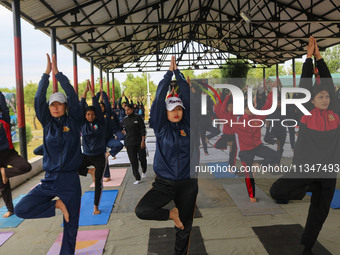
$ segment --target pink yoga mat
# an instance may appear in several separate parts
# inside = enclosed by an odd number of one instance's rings
[[[106,187],[112,187],[120,186],[126,174],[127,168],[122,168],[116,169],[110,168],[111,181],[107,182],[103,182],[103,186]],[[90,186],[90,187],[94,187],[95,186],[93,182]]]
[[[109,230],[104,229],[106,230],[94,230],[82,231],[78,231],[76,247],[76,251],[75,254],[78,255],[98,255],[103,253],[103,252],[109,231]],[[61,233],[56,240],[52,246],[47,254],[48,255],[59,255],[63,233]]]
[[[13,232],[0,232],[0,246],[2,246],[2,244],[3,244],[15,233]]]

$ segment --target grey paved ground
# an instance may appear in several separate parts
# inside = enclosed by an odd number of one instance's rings
[[[240,212],[223,187],[224,184],[239,182],[244,180],[205,178],[199,178],[199,193],[197,201],[197,205],[203,217],[194,220],[194,225],[199,226],[207,252],[213,255],[229,254],[238,255],[267,254],[266,250],[253,231],[251,227],[281,224],[300,224],[304,226],[309,205],[309,199],[308,195],[301,201],[293,201],[286,205],[280,205],[285,213],[281,214],[250,216],[242,216]],[[149,189],[154,178],[152,167],[152,159],[149,159],[148,174],[141,184],[133,185],[134,180],[130,167],[121,186],[117,187],[119,193],[111,215],[107,225],[80,227],[80,230],[105,229],[110,229],[107,243],[105,247],[104,254],[124,255],[147,254],[149,234],[149,228],[172,227],[172,222],[140,221],[133,212],[138,201]],[[57,212],[55,217],[46,219],[26,220],[15,229],[0,229],[0,231],[14,231],[15,233],[0,249],[0,254],[23,255],[33,255],[46,254],[57,237],[62,230],[60,226],[62,219],[61,213]],[[318,239],[332,254],[340,254],[340,219],[339,221],[340,211],[331,209],[329,216]],[[43,172],[13,190],[13,197],[27,193],[43,176]],[[256,179],[256,183],[267,195],[270,187],[277,177],[272,178]],[[90,190],[89,186],[91,182],[90,177],[81,177],[82,187],[83,192]],[[155,145],[152,132],[149,132],[149,149],[150,157],[153,157]],[[283,158],[282,163],[289,164],[292,158]],[[292,155],[288,144],[284,147],[287,148],[286,155]],[[210,147],[209,152],[213,155],[217,153]],[[4,206],[2,200],[0,206]]]

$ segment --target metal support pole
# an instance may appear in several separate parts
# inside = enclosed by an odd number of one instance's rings
[[[114,78],[114,73],[112,73],[112,99],[114,103],[115,101],[115,93]]]
[[[149,116],[150,114],[150,106],[151,108],[150,103],[150,94],[151,96],[149,89],[149,75],[150,74],[146,73],[147,77],[147,101],[149,112]]]
[[[73,68],[74,88],[76,93],[78,94],[78,72],[77,67],[78,69],[77,62],[77,46],[76,44],[72,44],[73,58]]]
[[[263,85],[266,86],[266,74],[265,67],[263,67]]]
[[[100,84],[100,89],[104,90],[103,89],[103,81],[102,70],[102,66],[100,63],[99,67],[100,81],[99,80]]]
[[[110,89],[109,74],[109,69],[106,69],[106,73],[107,87],[107,95],[110,100]]]
[[[292,61],[292,67],[293,71],[292,69],[293,75],[293,87],[296,87],[296,72],[295,68],[296,70],[295,65],[295,58],[293,58]]]
[[[91,86],[93,91],[95,91],[94,88],[95,90],[94,77],[94,60],[92,56],[90,59],[91,76]]]
[[[51,52],[52,54],[51,58],[54,54],[55,55],[57,59],[57,53],[56,36],[56,30],[55,28],[51,28],[50,30],[51,42]],[[58,83],[55,77],[55,76],[54,72],[52,75],[53,83],[53,93],[58,91]]]
[[[279,77],[279,64],[276,64],[276,78],[278,81]]]
[[[21,35],[20,11],[20,0],[13,0],[12,3],[13,20],[14,36],[15,63],[16,83],[16,94],[17,106],[18,122],[18,126],[20,146],[20,152],[21,156],[27,159],[27,142],[26,138],[25,115],[24,101],[23,80],[22,58]]]

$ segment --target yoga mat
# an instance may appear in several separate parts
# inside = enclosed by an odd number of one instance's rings
[[[279,214],[285,213],[281,208],[281,207],[274,203],[272,199],[267,196],[259,187],[255,186],[255,196],[259,202],[253,203],[249,202],[249,198],[245,183],[237,183],[235,184],[224,184],[223,186],[232,199],[235,204],[244,216],[255,215]]]
[[[1,216],[7,212],[7,210],[6,206],[2,206],[4,207],[0,208],[0,228],[16,228],[24,219],[18,217],[14,214],[7,218],[4,218]],[[13,202],[14,208],[18,202],[26,195],[24,194],[22,194],[13,200]]]
[[[336,209],[340,208],[340,190],[338,189],[336,189],[334,193],[332,201],[330,206],[332,207],[330,208]],[[307,192],[307,193],[310,197],[312,194],[311,192]]]
[[[128,165],[126,166],[130,165],[130,163],[126,150],[123,149],[121,152],[116,155],[116,159],[113,159],[112,156],[109,156],[108,160],[109,166],[115,165],[119,165],[123,166]]]
[[[276,225],[268,226],[252,227],[254,231],[267,251],[269,255],[274,255],[278,254],[283,255],[301,255],[304,247],[300,243],[301,238],[303,230],[302,226],[298,224],[293,224],[291,225]],[[331,255],[331,253],[323,246],[318,242],[316,242],[312,250],[313,254],[324,255]]]
[[[210,167],[215,167],[216,170],[213,174],[215,178],[236,178],[238,177],[234,174],[236,173],[229,172],[217,171],[218,169],[227,170],[227,168],[229,165],[229,163],[227,162],[218,162],[214,163],[207,163],[206,165]]]
[[[13,232],[0,232],[0,246],[2,246],[2,244],[3,244],[15,233]]]
[[[93,215],[94,197],[94,191],[88,191],[83,194],[81,201],[81,206],[80,213],[79,226],[102,225],[108,224],[107,223],[110,215],[116,198],[118,194],[118,190],[103,190],[101,198],[99,205],[99,209],[102,212],[98,215]]]
[[[151,228],[150,230],[148,246],[148,254],[166,255],[170,255],[174,254],[175,240],[176,236],[176,232],[175,228]],[[188,254],[193,255],[203,255],[207,254],[202,236],[200,230],[199,226],[193,226],[191,233],[189,250]]]
[[[33,186],[30,190],[30,191],[34,189],[34,188],[40,184],[42,183],[40,181],[39,183]]]
[[[127,170],[127,168],[111,169],[110,167],[110,175],[111,181],[107,182],[103,182],[103,186],[106,187],[115,187],[120,186],[126,174]],[[89,186],[91,187],[95,187],[95,184],[93,183]]]
[[[96,255],[103,254],[104,249],[109,231],[109,230],[104,229],[106,230],[96,230],[78,231],[76,244],[76,248],[75,255],[96,254]],[[60,250],[62,241],[63,233],[60,233],[58,237],[48,252],[47,255],[59,255]]]

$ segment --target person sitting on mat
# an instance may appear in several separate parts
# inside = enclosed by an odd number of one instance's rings
[[[104,169],[105,169],[106,161],[105,152],[106,154],[105,133],[105,122],[103,113],[100,106],[97,98],[94,93],[88,80],[85,90],[80,102],[81,113],[82,117],[83,115],[81,132],[83,140],[83,146],[82,163],[78,171],[80,175],[84,176],[88,173],[92,175],[93,182],[95,183],[94,210],[93,214],[96,215],[102,213],[98,208],[102,191],[103,186],[102,182]],[[86,107],[86,97],[89,90],[92,98],[92,106]],[[95,167],[90,169],[87,168],[91,165]]]
[[[55,216],[56,207],[62,211],[64,218],[63,222],[64,229],[60,255],[70,255],[75,253],[76,240],[78,229],[81,195],[81,189],[78,171],[81,164],[80,129],[81,118],[78,97],[74,89],[70,84],[68,79],[57,68],[55,55],[53,55],[51,64],[49,55],[47,53],[47,68],[40,81],[35,98],[35,107],[36,115],[43,127],[44,136],[43,143],[43,169],[46,171],[44,179],[24,197],[20,201],[15,207],[14,211],[17,216],[26,219],[45,218]],[[62,92],[57,92],[51,95],[49,99],[49,103],[46,103],[46,95],[49,84],[49,75],[52,68],[55,75],[61,86],[66,93],[67,99]],[[51,200],[55,197],[59,197],[57,200]]]
[[[270,190],[271,196],[279,203],[286,203],[290,200],[301,200],[305,195],[307,191],[311,191],[312,195],[306,225],[302,236],[301,243],[304,247],[303,255],[313,254],[312,249],[316,241],[323,224],[327,218],[335,189],[337,175],[335,169],[340,163],[340,120],[338,115],[334,89],[334,84],[330,72],[319,51],[315,37],[310,37],[307,49],[307,57],[303,65],[299,87],[307,89],[311,92],[311,100],[304,105],[312,115],[303,115],[300,120],[299,129],[299,134],[294,148],[293,165],[298,170],[302,170],[301,174],[291,173],[285,174],[275,182],[273,184]],[[313,73],[313,63],[312,56],[316,57],[316,64],[318,68],[320,76],[320,84],[316,82],[313,87],[312,81]]]
[[[163,79],[159,83],[154,101],[151,108],[151,121],[156,137],[156,149],[153,167],[156,174],[156,178],[152,188],[141,199],[135,209],[137,217],[144,220],[154,220],[165,221],[170,219],[174,221],[176,232],[175,254],[187,254],[189,245],[190,234],[192,226],[194,210],[198,191],[198,183],[196,178],[191,178],[190,171],[190,89],[188,84],[178,69],[175,61],[175,57],[172,57],[169,71],[165,74]],[[181,92],[179,97],[171,97],[166,99],[167,93],[174,72]],[[176,207],[171,210],[161,208],[172,200],[175,202]]]
[[[7,212],[1,217],[7,218],[14,214],[14,209],[12,199],[12,195],[10,183],[9,178],[23,174],[24,174],[30,171],[32,167],[27,161],[27,160],[19,155],[14,148],[12,141],[11,133],[10,120],[9,108],[7,106],[5,97],[0,90],[0,172],[1,170],[0,179],[0,186],[1,194],[6,206]],[[7,166],[11,166],[10,168]]]

